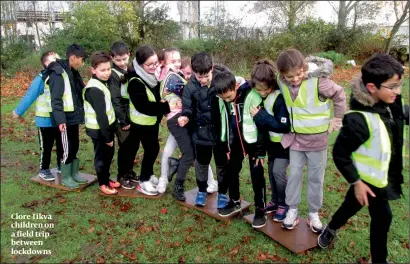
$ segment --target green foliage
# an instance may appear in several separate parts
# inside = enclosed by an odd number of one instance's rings
[[[334,64],[335,65],[345,65],[346,63],[346,59],[344,54],[338,53],[333,50],[330,51],[317,53],[316,56],[322,57],[328,59],[330,59]]]
[[[30,55],[34,50],[34,45],[21,40],[17,41],[19,42],[13,43],[12,43],[3,48],[1,54],[1,68],[3,69],[7,69],[11,67],[16,61],[20,61]]]

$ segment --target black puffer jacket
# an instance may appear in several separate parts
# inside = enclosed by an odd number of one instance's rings
[[[365,111],[379,114],[386,128],[389,135],[392,149],[388,173],[388,183],[387,187],[375,191],[381,193],[391,200],[398,199],[402,193],[401,185],[403,182],[402,167],[403,157],[402,153],[403,139],[403,126],[409,122],[409,109],[408,105],[403,106],[401,100],[401,96],[397,96],[396,101],[392,104],[387,104],[381,101],[376,103],[367,91],[360,89],[360,80],[354,80],[352,87],[352,95],[350,105],[351,110]],[[343,120],[343,126],[334,145],[333,156],[335,164],[339,170],[349,183],[355,183],[360,177],[351,157],[352,152],[356,151],[358,147],[366,142],[370,136],[366,121],[361,113],[347,113]],[[368,184],[373,190],[378,188]]]
[[[212,84],[210,88],[206,86],[201,86],[199,82],[198,82],[193,74],[191,78],[183,90],[182,99],[183,110],[181,116],[185,116],[189,118],[189,122],[188,125],[192,132],[192,137],[194,144],[203,145],[214,145],[219,142],[217,132],[220,128],[220,120],[218,100]]]
[[[66,124],[67,125],[84,124],[84,112],[82,96],[82,91],[85,86],[83,82],[82,78],[77,70],[71,69],[68,63],[68,60],[58,60],[52,63],[48,66],[48,70],[50,73],[49,84],[51,95],[51,103],[52,109],[51,120],[54,125]],[[69,77],[74,107],[74,112],[64,112],[63,103],[62,99],[64,92],[64,80],[62,76],[63,68]]]

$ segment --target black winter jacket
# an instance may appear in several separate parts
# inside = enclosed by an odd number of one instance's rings
[[[68,63],[68,60],[63,60],[57,59],[57,61],[50,64],[48,68],[50,72],[49,84],[51,95],[51,103],[52,109],[51,120],[54,125],[66,124],[67,125],[84,124],[84,112],[82,96],[82,90],[85,86],[81,76],[77,70],[71,69]],[[63,103],[62,99],[64,92],[64,80],[62,76],[63,70],[64,69],[69,77],[74,107],[74,112],[64,112]]]
[[[261,158],[265,156],[266,152],[267,137],[266,136],[267,131],[265,127],[258,127],[258,133],[257,142],[253,143],[247,143],[244,138],[243,133],[243,120],[244,102],[252,88],[249,81],[247,81],[238,88],[236,97],[233,102],[228,103],[224,102],[227,110],[229,108],[229,127],[230,131],[229,133],[230,137],[229,140],[231,145],[235,138],[240,140],[242,146],[243,146],[245,153],[252,157]],[[237,119],[236,114],[239,114]],[[220,137],[220,132],[217,136]]]
[[[151,102],[148,100],[148,96],[146,91],[146,87],[150,87],[143,80],[142,78],[137,75],[134,71],[130,71],[127,75],[128,85],[128,91],[130,99],[137,111],[143,114],[151,116],[157,116],[157,125],[161,121],[162,117],[170,112],[170,108],[169,107],[168,102],[160,102],[161,98],[159,93],[160,83],[158,83],[154,88],[150,88],[151,92],[155,95],[156,102]],[[142,82],[136,79],[129,81],[132,77],[136,77],[142,80]]]
[[[388,184],[386,188],[379,189],[368,183],[367,183],[372,189],[376,189],[377,193],[381,193],[391,200],[398,199],[402,194],[401,185],[403,182],[402,167],[403,155],[402,157],[403,135],[403,126],[409,123],[409,110],[408,105],[404,106],[405,111],[403,111],[401,96],[398,96],[396,100],[393,104],[387,104],[381,101],[376,104],[367,91],[363,91],[360,87],[359,81],[357,80],[353,83],[352,90],[352,95],[350,105],[350,109],[370,112],[379,114],[382,120],[385,125],[390,138],[392,150],[388,173]],[[360,179],[360,177],[351,157],[352,152],[356,151],[358,147],[366,142],[370,136],[366,121],[361,113],[347,113],[343,120],[343,126],[336,140],[333,150],[333,158],[336,166],[349,183],[353,183]]]
[[[220,118],[218,101],[213,86],[209,88],[206,86],[201,86],[199,82],[198,82],[193,74],[184,88],[182,96],[182,101],[183,109],[181,115],[189,118],[189,122],[187,125],[192,132],[192,139],[194,144],[212,146],[219,142],[218,136],[220,129]]]
[[[271,110],[274,114],[274,116],[270,115],[264,107],[254,116],[254,120],[258,128],[259,129],[265,129],[267,139],[269,143],[268,151],[270,159],[278,158],[285,159],[289,159],[289,148],[285,149],[282,146],[280,142],[272,142],[270,141],[268,132],[271,131],[277,133],[281,133],[285,134],[290,132],[290,125],[289,114],[287,110],[285,102],[282,94],[279,94],[276,99],[274,104]]]
[[[96,113],[97,118],[97,122],[100,128],[101,129],[94,129],[86,128],[86,132],[89,137],[96,139],[104,139],[105,143],[109,143],[113,141],[114,135],[116,128],[116,122],[110,125],[108,119],[106,112],[106,106],[104,94],[101,90],[95,87],[91,87],[86,89],[85,96],[85,100],[90,103]],[[106,85],[107,82],[99,80],[95,75],[91,76]]]
[[[111,78],[108,81],[108,86],[110,90],[111,94],[111,99],[114,109],[117,120],[121,127],[126,126],[130,124],[129,117],[129,99],[123,98],[121,94],[121,85],[126,82],[126,77],[127,71],[122,70],[114,64],[113,64],[112,68],[124,74],[124,77],[120,79],[117,73],[112,70]]]

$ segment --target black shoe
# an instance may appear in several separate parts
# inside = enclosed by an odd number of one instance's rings
[[[226,206],[224,208],[218,209],[218,215],[222,217],[228,217],[232,215],[241,211],[241,203],[240,201],[236,201],[230,200]]]
[[[181,184],[174,184],[173,194],[172,192],[172,194],[175,199],[179,201],[185,201],[186,199],[184,192],[184,186]]]
[[[264,208],[258,208],[258,206],[255,210],[255,214],[254,219],[252,225],[253,228],[260,228],[264,226],[265,226],[266,222],[266,218],[267,218],[264,210],[262,209]]]
[[[176,173],[177,172],[180,160],[172,157],[169,157],[168,160],[168,173],[167,178],[168,176],[168,182],[171,182],[173,177]]]
[[[137,176],[135,172],[132,169],[127,175],[127,176],[131,182],[135,183],[139,183],[139,176]]]
[[[128,178],[126,177],[122,177],[122,179],[121,177],[119,181],[120,183],[122,188],[127,189],[134,189],[135,187],[135,186],[132,181]]]
[[[326,227],[319,236],[318,239],[318,244],[321,248],[325,248],[329,247],[332,242],[336,236],[336,231],[331,229],[327,226]]]

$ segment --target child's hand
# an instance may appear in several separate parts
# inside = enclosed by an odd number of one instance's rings
[[[255,158],[254,158],[256,166],[257,166],[260,164],[263,168],[264,164],[264,159],[262,158],[257,158],[255,161]]]
[[[130,126],[131,125],[128,125],[121,128],[123,130],[129,130]]]
[[[62,132],[66,131],[66,124],[64,123],[65,124],[61,124],[57,127],[59,127],[60,132]]]
[[[365,205],[368,206],[368,195],[369,193],[372,197],[376,197],[375,195],[370,188],[366,184],[361,181],[358,181],[354,186],[354,190],[355,196],[359,203],[363,206]]]
[[[108,145],[109,147],[113,147],[113,141],[110,142],[105,144]]]
[[[340,129],[342,126],[342,119],[340,118],[333,117],[335,118],[331,119],[328,131],[328,133],[332,133],[331,132],[340,130]]]
[[[256,116],[256,115],[260,110],[262,108],[258,107],[255,107],[251,106],[250,109],[250,113],[252,117]]]
[[[230,152],[227,152],[226,155],[227,156],[227,160],[230,160]]]
[[[15,119],[20,118],[20,117],[14,110],[12,113],[12,117]]]
[[[178,119],[178,124],[182,127],[183,127],[189,122],[189,118],[185,116],[180,116]]]

